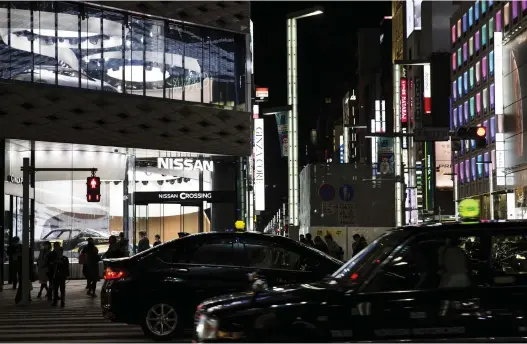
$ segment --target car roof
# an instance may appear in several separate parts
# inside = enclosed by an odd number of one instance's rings
[[[437,223],[424,224],[420,225],[405,226],[393,229],[392,231],[406,231],[423,233],[449,230],[463,230],[486,231],[490,231],[503,230],[503,231],[519,229],[527,229],[527,221],[521,220],[508,220],[506,221],[503,220],[499,221],[490,221],[468,222],[459,222]]]

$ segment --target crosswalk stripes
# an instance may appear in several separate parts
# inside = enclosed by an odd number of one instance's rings
[[[0,342],[112,342],[150,342],[145,337],[140,327],[131,325],[110,322],[102,317],[101,310],[96,308],[53,308],[35,308],[0,310]]]

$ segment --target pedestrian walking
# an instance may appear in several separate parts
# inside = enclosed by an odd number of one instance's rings
[[[40,285],[40,289],[37,296],[39,298],[41,298],[43,290],[47,291],[45,297],[47,298],[51,295],[51,291],[49,286],[48,288],[49,276],[48,255],[51,251],[51,244],[48,240],[42,244],[37,261],[37,269],[38,278]]]
[[[315,247],[314,242],[312,239],[312,237],[311,233],[307,233],[305,236],[305,244],[312,247]]]
[[[364,236],[361,236],[361,235],[357,233],[353,235],[353,237],[354,241],[352,245],[353,253],[352,251],[353,257],[368,245]]]
[[[13,289],[17,289],[17,285],[21,277],[22,263],[22,245],[18,236],[13,237],[11,242],[7,249],[7,253],[9,265],[9,281],[12,285]]]
[[[146,234],[148,234],[144,231],[142,231],[138,234],[140,234],[140,239],[138,243],[137,252],[139,253],[146,250],[150,248],[149,240]]]
[[[162,243],[160,239],[160,235],[158,234],[155,235],[155,240],[153,244],[154,247]]]
[[[343,259],[343,255],[344,253],[342,247],[340,246],[334,241],[332,236],[328,233],[325,237],[325,239],[328,249],[329,255],[333,257],[334,258],[341,260]]]
[[[52,305],[55,306],[58,304],[59,298],[61,307],[65,307],[65,293],[66,279],[70,276],[69,265],[69,261],[67,257],[63,255],[63,249],[59,242],[54,242],[53,247],[53,251],[48,255],[53,278],[52,280],[53,290],[53,300]],[[59,290],[60,292],[60,298],[59,295]]]
[[[116,236],[112,235],[109,239],[109,247],[108,249],[103,256],[103,258],[107,259],[120,258],[125,257],[125,254],[121,249],[117,240]]]
[[[129,248],[129,240],[125,238],[124,233],[125,232],[120,232],[119,235],[119,241],[118,243],[121,251],[123,252],[124,256],[124,257],[128,257],[130,255]]]
[[[93,238],[89,237],[87,245],[82,250],[79,260],[79,263],[83,265],[83,273],[87,281],[88,289],[86,294],[96,298],[96,285],[99,279],[99,252],[96,246],[95,246]]]
[[[315,248],[327,254],[329,253],[327,244],[322,240],[320,236],[317,235],[314,240],[314,248]]]

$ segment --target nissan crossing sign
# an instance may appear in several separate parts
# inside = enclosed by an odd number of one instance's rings
[[[236,198],[236,195],[234,191],[212,191],[204,192],[182,191],[171,191],[167,192],[135,192],[134,199],[135,204],[139,204],[143,205],[148,204],[160,204],[167,203],[182,204],[206,202],[211,203],[228,203],[235,202]]]

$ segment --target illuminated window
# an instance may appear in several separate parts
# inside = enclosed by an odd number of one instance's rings
[[[494,22],[495,24],[494,18],[491,18],[489,21],[488,25],[489,27],[489,40],[492,40],[494,36],[495,27]]]
[[[475,3],[475,7],[474,5],[475,11],[475,19],[476,21],[479,20],[480,6],[480,1],[478,0]]]
[[[473,17],[474,14],[473,7],[470,7],[469,10],[468,15],[469,27],[472,27],[474,18]]]
[[[527,10],[527,0],[521,0],[521,5],[522,11],[523,11]]]
[[[474,40],[472,36],[469,40],[469,56],[472,57],[474,52]]]
[[[477,165],[477,174],[478,178],[482,178],[483,176],[483,155],[481,154],[477,156],[477,160],[478,164]]]
[[[487,57],[486,56],[482,58],[482,64],[481,62],[482,70],[482,76],[484,81],[487,80],[488,67],[486,66],[488,65],[487,61]]]
[[[483,25],[482,28],[481,33],[482,31],[482,46],[485,47],[487,43],[487,25]]]
[[[482,97],[483,111],[486,113],[488,109],[488,89],[486,88],[484,88],[482,92]]]
[[[457,64],[458,68],[461,68],[462,66],[462,52],[461,48],[458,48],[457,53],[457,59],[458,63]]]
[[[463,62],[466,62],[468,57],[468,45],[469,44],[465,43],[463,45]]]
[[[471,164],[472,180],[475,181],[476,179],[476,166],[477,166],[476,162],[476,158],[474,157],[472,158],[471,159]],[[475,147],[475,140],[472,140],[472,148],[474,151]]]
[[[468,72],[464,72],[463,77],[463,88],[465,96],[467,93],[468,95]]]
[[[510,6],[508,2],[507,4],[505,4],[503,11],[504,19],[503,17],[503,22],[504,26],[507,26],[509,24]]]
[[[484,0],[482,1],[481,2],[481,12],[482,14],[486,13],[487,7],[487,2]]]
[[[468,123],[469,121],[469,103],[470,102],[466,101],[464,103],[464,123]]]
[[[474,120],[475,116],[475,98],[473,97],[470,98],[469,108],[470,116],[470,120]]]
[[[486,141],[488,145],[489,137],[491,135],[487,134],[491,131],[490,130],[488,126],[488,121],[484,121],[483,124],[483,128],[484,126],[487,130]],[[486,161],[488,161],[487,159]]]
[[[461,183],[464,183],[464,163],[462,160],[459,165],[460,166],[459,173],[459,178]]]
[[[476,114],[477,116],[481,116],[482,111],[481,100],[481,93],[477,93],[476,96]]]
[[[475,73],[476,81],[476,85],[479,86],[481,78],[481,66],[480,62],[477,62],[475,66]]]
[[[462,28],[464,34],[466,32],[468,27],[467,18],[467,14],[464,14],[462,18]]]
[[[457,180],[459,180],[459,165],[456,163],[454,166],[454,178]]]
[[[494,117],[493,116],[490,120],[490,130],[489,130],[492,143],[493,142],[495,142],[496,126],[495,128],[496,122],[496,118]]]
[[[458,87],[458,97],[461,98],[462,96],[462,84],[463,86],[462,80],[462,76],[459,76],[458,79],[457,83]]]
[[[456,25],[452,26],[451,35],[452,44],[454,44],[456,40],[456,26],[454,26]]]
[[[457,114],[457,110],[455,107],[453,110],[452,118],[454,127],[457,127],[457,118],[458,120]]]
[[[457,37],[460,38],[462,33],[461,23],[461,19],[459,19],[457,23]]]
[[[480,31],[477,31],[475,35],[475,44],[476,52],[478,52],[480,48],[481,39],[480,38]]]
[[[466,181],[469,182],[470,182],[470,162],[467,158],[467,160],[465,160],[465,171]]]
[[[458,108],[458,118],[459,116],[458,120],[460,125],[462,125],[464,123],[463,114],[463,105],[459,105]]]
[[[502,21],[501,10],[499,10],[496,14],[495,18],[496,28],[495,32],[501,32],[502,30]]]
[[[489,55],[489,64],[490,76],[492,77],[494,74],[494,53],[492,50]]]
[[[474,88],[474,67],[470,67],[469,72],[469,80],[470,90],[473,90]]]
[[[492,84],[490,86],[490,109],[493,110],[494,110],[495,102],[495,86],[496,85]]]
[[[452,83],[452,95],[454,102],[457,98],[457,82],[455,79]]]
[[[488,6],[489,8],[493,6],[494,1],[492,0],[488,0]]]
[[[511,4],[512,10],[512,18],[513,20],[517,18],[518,16],[518,4],[517,0],[513,0]]]
[[[457,67],[457,56],[455,51],[453,54],[452,52],[452,70],[455,71]]]

